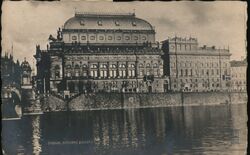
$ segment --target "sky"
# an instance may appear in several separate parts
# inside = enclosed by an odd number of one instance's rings
[[[239,60],[246,55],[246,32],[247,10],[247,6],[246,2],[228,1],[224,2],[220,1],[214,2],[182,2],[121,2],[60,2],[18,1],[20,2],[4,1],[2,7],[2,42],[2,55],[6,52],[10,52],[13,43],[14,58],[23,61],[25,57],[31,63],[35,62],[33,56],[35,53],[36,44],[40,44],[42,49],[46,49],[46,45],[48,44],[48,38],[50,34],[56,36],[58,28],[63,26],[66,20],[74,16],[74,11],[91,12],[104,12],[121,13],[135,12],[136,16],[146,20],[154,26],[156,31],[156,41],[161,41],[176,35],[182,37],[197,37],[200,46],[206,45],[210,46],[214,45],[219,48],[229,47],[231,54],[232,52],[231,60]]]

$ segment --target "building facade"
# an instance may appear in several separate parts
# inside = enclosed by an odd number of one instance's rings
[[[31,74],[32,70],[28,62],[27,60],[26,62],[26,59],[22,62],[21,67],[21,88],[24,89],[32,89],[32,79]]]
[[[195,38],[185,38],[175,37],[165,40],[162,44],[162,48],[164,52],[164,72],[169,78],[171,84],[170,89],[174,91],[193,91],[197,92],[208,91],[224,91],[229,89],[230,71],[230,62],[229,64],[231,54],[229,53],[229,49],[216,49],[214,46],[210,47],[205,46],[201,47],[198,46],[198,40]]]
[[[85,13],[75,13],[75,16],[66,21],[62,29],[59,28],[57,37],[55,39],[51,34],[49,38],[50,42],[46,50],[41,50],[38,44],[35,57],[37,61],[37,87],[40,92],[50,92],[68,98],[76,95],[80,93],[93,92],[164,92],[169,89],[168,80],[163,71],[163,52],[155,41],[155,31],[152,25],[146,21],[135,17],[135,14],[107,14]]]
[[[231,91],[246,91],[247,87],[247,83],[246,81],[247,77],[246,72],[247,74],[247,63],[246,59],[242,61],[232,61],[230,62],[231,66]]]
[[[18,60],[15,62],[12,54],[8,55],[6,52],[5,55],[1,57],[1,77],[2,87],[13,86],[17,88],[20,88],[21,78],[21,68],[20,64]]]

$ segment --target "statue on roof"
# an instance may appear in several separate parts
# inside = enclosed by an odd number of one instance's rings
[[[54,42],[55,40],[56,42],[56,38],[54,38],[50,33],[49,40],[50,40]]]
[[[62,32],[60,28],[60,26],[57,32],[57,40],[62,40]]]

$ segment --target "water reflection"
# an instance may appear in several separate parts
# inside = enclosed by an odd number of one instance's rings
[[[3,135],[3,145],[5,150],[14,154],[13,149],[19,152],[23,151],[21,148],[25,149],[25,154],[123,154],[180,154],[219,154],[223,152],[223,154],[244,154],[246,147],[246,137],[247,133],[246,122],[247,117],[246,110],[246,105],[222,105],[220,106],[206,106],[184,107],[153,108],[143,109],[136,109],[101,111],[73,112],[66,112],[50,113],[39,116],[29,116],[25,117],[19,122],[14,123],[4,122]],[[13,145],[8,145],[11,140],[9,136],[4,135],[10,135],[17,140],[11,142]],[[11,129],[15,133],[9,132]]]
[[[32,117],[32,142],[33,150],[33,154],[40,154],[41,151],[42,153],[40,141],[41,136],[40,131],[40,118],[39,116],[36,116]]]

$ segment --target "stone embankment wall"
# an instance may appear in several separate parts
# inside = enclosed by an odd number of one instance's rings
[[[200,105],[228,104],[229,103],[236,104],[243,103],[247,103],[247,93],[231,92],[232,93],[222,92],[203,92],[199,93],[193,92],[188,93],[158,93],[156,94],[152,93],[148,94],[144,93],[128,93],[124,94],[118,93],[109,93],[87,94],[83,94],[67,102],[54,96],[50,96],[43,98],[42,105],[42,109],[45,111],[63,111],[67,109],[71,111],[84,110],[111,109],[133,108],[146,107],[154,107],[177,106]]]
[[[66,111],[68,109],[67,104],[64,100],[52,95],[48,95],[46,96],[42,96],[40,100],[41,106],[42,111],[46,112],[47,111]]]

